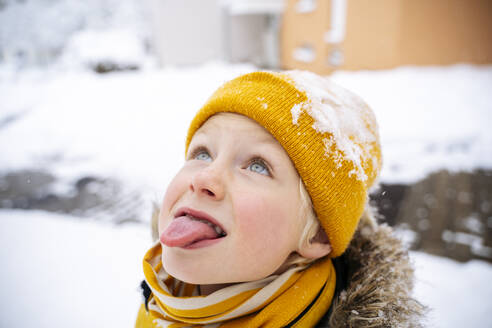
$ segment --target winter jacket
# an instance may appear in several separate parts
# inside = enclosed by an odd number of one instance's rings
[[[426,308],[411,296],[414,283],[414,271],[410,261],[407,249],[402,245],[401,241],[394,237],[391,228],[385,224],[377,224],[371,213],[366,211],[361,219],[356,232],[348,248],[342,256],[345,268],[345,288],[336,296],[328,313],[322,318],[316,327],[422,327]]]

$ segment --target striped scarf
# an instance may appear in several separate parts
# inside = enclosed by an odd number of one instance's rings
[[[143,261],[145,280],[152,292],[146,306],[142,304],[137,319],[136,328],[165,327],[173,328],[178,327],[284,327],[290,324],[294,327],[307,327],[314,326],[330,307],[335,289],[336,275],[331,259],[327,258],[317,261],[308,266],[296,266],[279,275],[273,275],[258,281],[240,283],[226,287],[206,296],[198,295],[198,285],[188,284],[178,280],[167,274],[163,268],[161,260],[162,249],[160,244],[156,244],[146,254]]]

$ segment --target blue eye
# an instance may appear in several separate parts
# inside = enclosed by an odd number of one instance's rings
[[[211,161],[212,159],[208,152],[205,150],[201,150],[192,157],[197,160],[207,161]]]
[[[200,146],[195,148],[190,152],[190,154],[188,158],[190,160],[211,161],[212,161],[212,158],[207,148],[203,147],[204,146]]]
[[[252,161],[248,167],[248,169],[251,171],[268,176],[270,176],[270,172],[268,168],[264,162],[260,160],[254,160],[253,163]]]

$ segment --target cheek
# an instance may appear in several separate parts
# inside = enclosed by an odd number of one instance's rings
[[[243,237],[250,241],[250,248],[258,248],[267,247],[280,250],[286,247],[291,251],[292,247],[298,243],[293,240],[297,237],[294,227],[297,225],[292,221],[297,219],[295,212],[290,206],[286,206],[286,202],[276,197],[270,198],[265,195],[256,195],[249,193],[244,193],[239,197],[237,202],[234,202],[235,206],[235,212],[237,220],[237,224]]]
[[[186,191],[188,186],[186,176],[181,170],[173,179],[169,185],[164,196],[160,209],[158,229],[160,234],[165,226],[169,217],[170,212],[178,200]]]

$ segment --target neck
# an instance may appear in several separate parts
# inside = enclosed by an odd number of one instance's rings
[[[306,259],[301,256],[298,253],[294,252],[289,255],[286,261],[274,272],[271,274],[277,275],[281,274],[291,267],[297,263],[305,263],[307,264],[313,260]],[[199,285],[199,295],[206,296],[220,289],[233,285],[235,283],[226,283],[222,284],[217,284]]]

